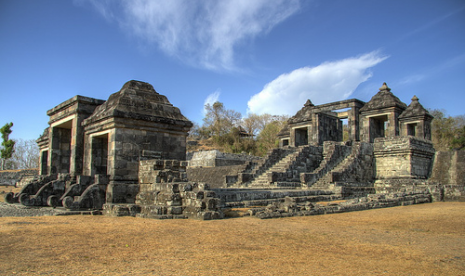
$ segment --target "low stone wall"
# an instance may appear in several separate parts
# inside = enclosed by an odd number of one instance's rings
[[[304,204],[298,203],[294,198],[286,197],[283,203],[270,205],[265,208],[255,208],[249,210],[249,214],[262,219],[298,216],[305,216],[338,213],[373,209],[416,204],[423,203],[428,203],[432,202],[431,194],[427,192],[412,192],[408,193],[377,194],[350,200],[340,203],[329,203],[328,205],[324,205],[316,203],[308,202]]]
[[[40,170],[36,169],[26,169],[24,170],[8,170],[0,171],[0,185],[8,185],[20,187],[24,186],[27,182],[34,180],[38,175]]]
[[[189,167],[213,167],[228,166],[239,165],[244,164],[249,161],[261,159],[260,157],[253,156],[245,154],[240,154],[224,153],[217,150],[210,150],[212,151],[207,151],[189,152],[187,155],[187,159],[189,162]]]
[[[215,193],[221,200],[222,208],[232,208],[258,206],[266,206],[270,204],[281,203],[288,197],[291,198],[297,202],[309,202],[328,201],[338,200],[342,199],[339,195],[335,195],[332,191],[324,190],[316,190],[294,189],[290,190],[278,189],[214,189]]]
[[[138,194],[136,204],[112,203],[107,203],[103,205],[103,214],[109,216],[135,216],[143,218],[168,219],[177,219],[190,218],[204,220],[217,219],[221,219],[225,216],[220,208],[220,199],[217,198],[215,192],[211,190],[207,184],[188,182],[170,183],[164,183],[144,184],[150,186],[143,189],[145,191]]]
[[[207,183],[209,184],[211,188],[226,188],[226,176],[236,176],[245,169],[245,165],[234,165],[232,166],[208,167],[187,167],[187,177],[189,181]]]
[[[433,195],[433,199],[436,201],[458,201],[465,202],[465,186],[463,185],[450,185],[434,184],[430,184],[432,185],[428,185],[428,188],[432,195]]]

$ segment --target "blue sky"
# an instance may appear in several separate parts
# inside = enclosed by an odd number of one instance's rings
[[[443,109],[451,116],[465,114],[465,0],[395,0],[387,1],[365,0],[281,0],[259,0],[205,1],[177,0],[166,1],[148,0],[121,1],[101,0],[0,0],[0,126],[10,121],[14,123],[12,138],[36,139],[48,125],[47,110],[76,95],[81,95],[106,100],[110,94],[118,91],[126,81],[133,79],[151,83],[158,92],[164,95],[192,121],[202,123],[204,103],[220,100],[228,108],[241,112],[244,117],[249,112],[294,115],[309,98],[316,104],[352,98],[369,101],[384,81],[402,101],[409,104],[414,94],[425,107]]]

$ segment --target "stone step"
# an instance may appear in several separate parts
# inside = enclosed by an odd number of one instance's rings
[[[254,179],[248,184],[252,186],[258,185],[262,185],[264,184],[269,185],[269,182],[267,181],[268,173],[274,172],[281,173],[291,173],[290,166],[296,167],[291,171],[296,171],[298,172],[305,171],[306,165],[301,162],[297,163],[297,159],[302,152],[306,148],[304,147],[301,148],[297,149],[297,151],[288,153],[288,155],[284,157],[273,165],[265,170],[260,169],[260,170],[255,171],[254,175]]]

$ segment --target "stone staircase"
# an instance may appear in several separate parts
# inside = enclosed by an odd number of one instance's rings
[[[263,171],[256,177],[254,179],[250,184],[249,186],[251,187],[264,186],[269,186],[271,182],[269,177],[272,172],[278,172],[285,173],[288,168],[290,164],[294,159],[294,162],[296,158],[300,153],[300,151],[296,151],[290,153],[281,159],[281,160],[270,167],[265,171]]]
[[[316,181],[311,187],[311,189],[320,190],[334,189],[334,186],[340,183],[344,183],[341,193],[360,193],[371,192],[372,188],[371,181],[373,177],[373,165],[371,157],[372,155],[373,149],[370,144],[358,142],[354,142],[351,148],[350,154],[341,162],[330,171]]]
[[[282,189],[289,188],[309,188],[313,190],[333,190],[336,183],[344,183],[347,189],[364,189],[370,186],[370,182],[373,177],[373,165],[372,161],[373,149],[371,145],[367,143],[355,142],[352,143],[327,141],[323,143],[323,147],[309,146],[303,146],[295,148],[289,148],[282,152],[273,151],[269,155],[261,164],[250,165],[248,169],[248,181],[244,182],[246,187],[251,188],[278,188]]]
[[[283,159],[290,154],[295,153],[296,149],[297,148],[288,148],[286,149],[273,149],[270,153],[265,156],[264,160],[257,162],[255,166],[252,167],[251,172],[251,173],[254,177],[254,178],[262,174],[267,171],[277,163],[281,161]]]
[[[360,151],[360,146],[356,144],[351,147],[351,151],[349,155],[335,166],[332,170],[329,171],[317,180],[311,187],[313,189],[329,189],[330,185],[334,182],[333,179],[333,175],[336,173],[340,173],[346,170],[355,159],[358,154]]]
[[[351,152],[351,147],[342,142],[333,142],[329,141],[324,143],[323,148],[323,160],[318,167],[313,172],[309,173],[301,173],[300,178],[303,187],[313,188],[317,188],[314,184],[324,177],[333,170],[340,164],[344,162]],[[323,189],[328,187],[323,186],[318,188]]]
[[[285,187],[300,187],[300,173],[313,170],[321,160],[321,147],[306,146],[302,146],[297,148],[285,156],[283,158],[254,178],[249,185],[249,187],[268,187],[273,183],[274,186]]]
[[[256,161],[250,161],[246,167],[238,176],[238,181],[236,184],[240,186],[247,186],[252,181],[272,167],[278,162],[284,158],[288,155],[295,152],[297,148],[278,148],[270,151],[262,160]]]

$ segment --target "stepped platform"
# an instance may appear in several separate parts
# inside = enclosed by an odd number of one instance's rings
[[[242,207],[265,206],[277,203],[284,202],[285,198],[292,198],[300,202],[308,202],[331,201],[341,199],[341,196],[334,193],[334,191],[328,190],[315,190],[293,189],[289,189],[277,188],[273,189],[265,188],[239,188],[235,189],[212,189],[221,200],[222,208],[237,208]]]

